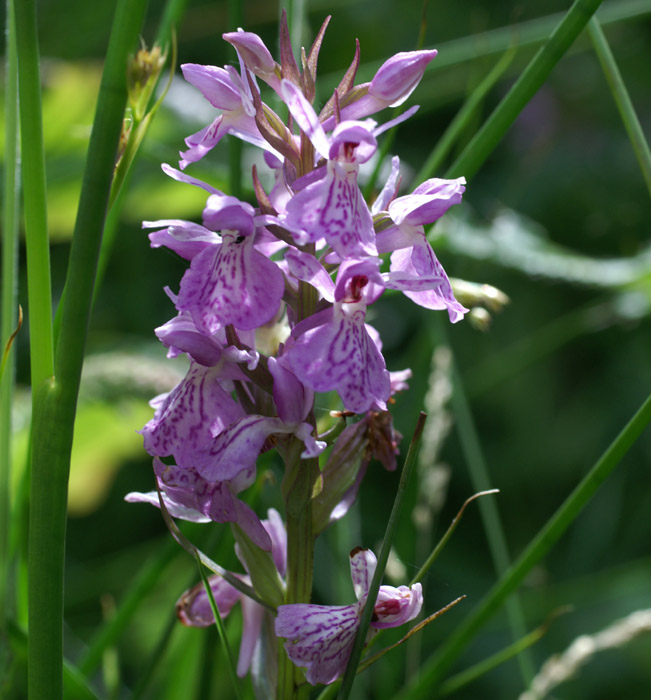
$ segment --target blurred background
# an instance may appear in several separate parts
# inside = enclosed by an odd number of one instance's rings
[[[469,180],[463,203],[438,224],[430,239],[449,276],[496,286],[511,300],[482,331],[469,320],[451,327],[443,313],[428,312],[400,296],[384,296],[370,310],[370,320],[382,335],[389,370],[413,369],[410,391],[398,397],[394,413],[405,451],[419,411],[428,403],[429,427],[396,542],[392,584],[412,577],[465,499],[478,489],[468,464],[479,459],[487,468],[511,559],[522,551],[647,397],[651,383],[651,198],[589,39],[584,33],[559,64],[479,172]],[[215,631],[186,629],[173,622],[175,599],[197,579],[195,563],[172,542],[157,509],[124,503],[126,492],[153,488],[151,466],[137,432],[153,414],[147,400],[172,387],[184,373],[184,362],[169,362],[152,331],[175,314],[163,287],[176,291],[186,263],[164,249],[152,250],[140,221],[170,218],[200,219],[204,193],[165,177],[159,163],[176,164],[184,138],[212,120],[215,110],[184,82],[177,76],[144,142],[127,189],[111,259],[92,320],[74,446],[67,553],[66,654],[73,661],[86,658],[103,622],[113,618],[138,584],[146,593],[115,644],[94,663],[94,680],[104,697],[181,699],[230,697]],[[513,0],[466,0],[462,3],[422,2],[311,0],[304,42],[308,46],[327,13],[333,15],[319,58],[322,103],[350,63],[358,36],[362,54],[359,81],[370,79],[381,62],[396,52],[414,49],[425,17],[424,47],[440,50],[408,104],[421,104],[420,111],[399,129],[389,153],[401,155],[404,194],[419,183],[410,182],[466,99],[514,42],[518,50],[434,175],[441,176],[522,71],[569,2],[526,3]],[[519,595],[528,631],[563,606],[572,606],[529,651],[524,666],[537,671],[550,655],[564,651],[578,635],[595,633],[635,610],[651,607],[651,436],[648,429],[556,546],[528,578]],[[44,0],[39,4],[50,227],[55,298],[61,293],[80,182],[113,3]],[[469,597],[360,679],[356,698],[391,698],[498,579],[479,508],[474,503],[426,579],[425,602],[428,615],[463,593]],[[346,552],[355,545],[378,547],[399,478],[373,463],[354,513],[324,536],[317,555],[315,602],[345,604],[352,601]],[[599,16],[646,134],[651,135],[651,2],[621,1],[604,4]],[[646,698],[651,684],[651,636],[602,653],[552,694],[558,698]],[[190,0],[177,34],[179,63],[234,64],[235,52],[220,36],[232,30],[226,2]],[[511,660],[453,695],[459,698],[516,698],[524,687],[519,662]],[[19,489],[29,416],[27,328],[18,337],[18,381],[24,387],[16,403],[16,484]],[[452,671],[458,671],[507,646],[514,639],[505,612],[499,611]],[[242,27],[259,34],[277,58],[277,3],[244,2]],[[224,566],[236,567],[229,530],[216,526],[187,532]],[[274,485],[282,475],[272,455],[265,455],[251,500],[260,514],[276,504]],[[228,148],[224,142],[188,172],[222,189],[227,188]],[[162,3],[152,3],[142,41],[149,43],[156,32]],[[246,182],[253,155],[244,147],[244,191],[252,201]],[[238,639],[238,611],[229,623],[229,635]],[[449,400],[453,382],[462,399]],[[470,449],[476,432],[480,452]]]

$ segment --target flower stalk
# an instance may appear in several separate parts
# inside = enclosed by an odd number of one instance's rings
[[[54,370],[50,367],[45,381],[36,376],[33,421],[29,556],[29,700],[62,696],[62,673],[63,583],[67,490],[74,419],[99,248],[126,98],[125,79],[126,56],[135,43],[144,14],[145,1],[133,2],[121,1],[117,7],[102,81],[74,234],[66,283],[69,291],[66,297]],[[51,332],[50,309],[48,305],[47,322]],[[32,349],[37,348],[37,337],[32,336]],[[28,108],[21,100],[21,111]],[[49,270],[43,277],[49,281]]]

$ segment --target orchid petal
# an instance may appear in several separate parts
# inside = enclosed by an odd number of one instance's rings
[[[182,505],[176,502],[163,492],[161,492],[164,504],[167,510],[172,517],[176,519],[180,519],[191,522],[204,523],[211,522],[210,518],[204,515],[194,508]],[[124,500],[129,503],[148,503],[160,509],[159,495],[157,491],[143,493],[139,492],[131,492],[126,495]]]
[[[284,647],[290,659],[298,666],[307,667],[306,680],[313,685],[320,683],[327,684],[331,683],[343,673],[350,654],[359,623],[358,605],[342,606],[326,606],[306,604],[279,605],[275,626],[276,635],[287,639]]]
[[[364,304],[338,304],[334,307],[332,318],[329,322],[307,331],[298,337],[288,351],[290,365],[299,378],[318,392],[337,390],[346,408],[357,413],[362,413],[375,406],[384,411],[390,394],[390,382],[383,358],[364,326]]]
[[[388,59],[379,69],[372,80],[368,88],[369,94],[383,100],[391,107],[399,106],[407,99],[419,83],[428,64],[437,54],[437,50],[420,50],[422,51],[401,52]]]
[[[415,618],[420,612],[423,603],[422,588],[419,582],[410,587],[402,586],[397,588],[390,586],[381,586],[374,607],[374,620],[370,623],[374,629],[384,629],[399,626]]]
[[[281,95],[294,119],[299,127],[313,144],[317,152],[323,157],[327,159],[329,156],[329,141],[315,111],[298,87],[288,80],[283,79],[281,82]]]
[[[291,248],[286,251],[285,258],[290,274],[300,280],[307,282],[317,289],[323,298],[330,302],[334,302],[334,285],[330,276],[321,263],[313,256],[296,249]]]
[[[352,550],[350,554],[350,569],[355,595],[359,601],[364,600],[368,594],[370,586],[377,564],[377,558],[371,550],[359,547]]]
[[[156,410],[154,417],[145,426],[142,431],[145,449],[154,456],[163,456],[174,455],[177,465],[191,467],[199,456],[209,449],[215,436],[221,432],[229,424],[241,416],[243,412],[239,405],[219,385],[220,372],[219,368],[207,368],[193,362],[186,376],[170,393],[159,396],[154,403]]]
[[[270,321],[278,311],[284,290],[284,281],[282,273],[278,266],[255,250],[253,237],[240,237],[224,233],[222,245],[206,249],[193,259],[181,282],[177,307],[179,311],[190,311],[199,331],[211,334],[227,324],[246,330],[256,328]]]
[[[398,156],[393,156],[392,161],[391,172],[382,190],[377,197],[374,202],[371,209],[371,213],[375,215],[382,211],[386,211],[389,204],[397,192],[399,183],[399,176],[400,160]]]
[[[142,221],[142,228],[152,228],[160,226],[166,226],[166,228],[150,233],[149,237],[152,249],[163,246],[172,250],[184,259],[191,260],[199,253],[209,246],[221,243],[221,236],[198,224],[191,222],[179,220],[162,220],[160,221]]]
[[[176,604],[177,615],[184,625],[194,627],[206,627],[214,624],[215,620],[209,598],[202,581],[182,594]],[[241,599],[242,595],[238,590],[228,583],[220,575],[213,575],[207,579],[222,619],[228,615],[235,604]]]

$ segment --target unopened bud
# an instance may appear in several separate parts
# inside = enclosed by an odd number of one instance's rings
[[[154,45],[150,52],[145,46],[139,50],[136,55],[130,58],[127,69],[127,83],[129,103],[133,111],[136,121],[140,121],[145,115],[147,106],[166,60],[167,54],[162,52],[160,46]]]
[[[471,325],[477,330],[484,332],[489,330],[492,320],[490,313],[485,309],[481,307],[476,307],[471,309],[468,315],[468,319]]]
[[[462,304],[469,307],[473,307],[482,306],[495,313],[501,311],[510,301],[509,297],[499,289],[491,285],[474,283],[459,279],[451,279],[450,281],[456,298]]]
[[[423,51],[401,52],[388,59],[379,69],[372,80],[368,90],[370,94],[385,101],[392,107],[402,104],[414,90],[420,81],[428,64],[437,54],[437,50],[421,50]]]
[[[276,73],[275,72],[277,65],[269,51],[260,37],[254,33],[244,31],[240,29],[236,32],[224,33],[222,36],[224,40],[231,44],[238,52],[247,68],[259,77],[263,78]]]

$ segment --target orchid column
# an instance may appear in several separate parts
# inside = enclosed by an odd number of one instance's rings
[[[380,126],[368,116],[407,100],[436,51],[403,52],[386,61],[370,83],[354,85],[360,47],[342,81],[318,115],[314,108],[317,61],[328,19],[308,53],[302,52],[300,71],[292,53],[286,23],[281,26],[281,61],[278,65],[258,36],[241,30],[223,36],[237,51],[240,69],[185,64],[182,73],[219,111],[213,123],[186,139],[188,149],[181,154],[181,169],[199,160],[229,134],[262,149],[272,182],[265,190],[255,167],[251,176],[258,206],[242,202],[168,165],[162,167],[172,179],[206,190],[207,198],[201,223],[178,220],[145,222],[153,247],[166,246],[190,262],[177,292],[166,290],[179,315],[155,331],[171,356],[188,355],[189,373],[175,389],[151,402],[156,414],[143,430],[145,448],[153,457],[159,493],[131,494],[128,499],[161,505],[172,517],[201,522],[230,523],[245,574],[220,573],[210,581],[222,617],[240,600],[246,617],[238,673],[245,674],[265,643],[278,646],[279,657],[252,665],[263,693],[290,700],[302,684],[331,683],[344,671],[375,567],[375,557],[368,549],[353,549],[350,564],[358,603],[342,608],[311,605],[314,540],[332,521],[344,516],[357,494],[372,457],[395,470],[398,440],[386,407],[393,393],[405,389],[410,371],[388,372],[378,331],[366,323],[366,310],[388,289],[399,290],[421,307],[447,310],[452,323],[462,319],[466,310],[455,298],[449,281],[423,231],[463,196],[465,181],[431,179],[399,198],[400,164],[394,157],[390,178],[371,206],[364,200],[358,184],[359,167],[375,154],[380,133],[413,115],[417,106]],[[272,510],[264,521],[237,496],[255,482],[258,454],[275,447],[286,465],[281,487],[284,517]],[[374,604],[375,627],[396,626],[414,618],[423,603],[420,586],[394,588],[383,586]],[[203,591],[193,589],[179,600],[179,615],[185,624],[210,625],[211,617]],[[258,79],[267,84],[286,105],[291,116],[287,124],[263,101]],[[335,405],[330,426],[315,421],[315,395],[318,405]]]

